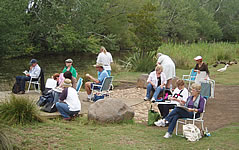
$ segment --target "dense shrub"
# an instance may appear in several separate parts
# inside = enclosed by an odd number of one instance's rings
[[[9,100],[5,100],[4,102],[0,103],[0,120],[2,120],[7,123],[12,125],[15,124],[20,124],[22,125],[35,122],[42,122],[43,120],[39,115],[39,111],[37,108],[35,103],[27,98],[11,96]]]
[[[0,132],[0,150],[12,150],[13,148],[11,143],[9,139],[5,134],[5,132],[4,134],[1,130]]]

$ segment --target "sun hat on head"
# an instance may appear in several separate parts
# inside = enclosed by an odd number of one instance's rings
[[[66,87],[71,87],[72,85],[71,80],[69,79],[65,79],[63,85],[61,86]]]
[[[65,63],[73,63],[73,60],[71,59],[67,59],[66,58]]]
[[[92,66],[96,67],[101,67],[105,66],[101,63],[98,63]]]
[[[38,62],[37,61],[36,59],[35,59],[31,59],[30,64],[31,65]]]
[[[202,60],[202,56],[198,56],[193,59],[197,61],[199,60]]]

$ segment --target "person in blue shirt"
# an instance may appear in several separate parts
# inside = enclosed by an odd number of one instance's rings
[[[110,77],[109,76],[106,70],[104,70],[103,65],[104,64],[98,63],[95,65],[93,66],[97,68],[96,69],[98,72],[98,77],[97,79],[88,74],[86,74],[86,77],[93,81],[94,82],[86,82],[85,85],[85,89],[88,95],[88,99],[92,99],[91,98],[92,95],[91,95],[93,84],[96,84],[101,85],[103,81],[106,77]]]

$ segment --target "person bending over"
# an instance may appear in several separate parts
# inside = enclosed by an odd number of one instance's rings
[[[30,66],[31,65],[28,73],[26,73],[26,76],[17,76],[16,79],[17,84],[21,85],[20,86],[20,89],[19,94],[24,94],[25,92],[25,83],[26,81],[30,81],[31,78],[39,79],[38,78],[40,75],[41,69],[39,65],[38,66],[37,61],[36,59],[32,59],[30,62]]]
[[[184,86],[184,81],[182,80],[177,80],[176,85],[177,83],[177,87],[173,92],[172,97],[167,98],[172,101],[176,101],[175,102],[174,104],[158,104],[158,108],[163,119],[169,114],[169,109],[173,109],[176,107],[174,106],[181,105],[185,105],[186,102],[188,97],[188,91]],[[161,120],[158,121],[154,123],[157,127],[158,125],[159,127]]]
[[[86,74],[86,77],[93,81],[94,82],[86,82],[85,85],[85,89],[88,95],[88,99],[89,101],[92,97],[91,93],[92,91],[93,84],[103,85],[102,84],[102,83],[104,79],[104,78],[109,77],[109,76],[106,70],[104,70],[103,65],[104,64],[98,63],[95,65],[93,66],[97,68],[96,69],[98,72],[98,77],[97,79],[88,74]]]
[[[65,79],[63,85],[62,85],[64,89],[59,99],[59,102],[56,103],[56,107],[57,109],[63,117],[64,120],[69,120],[80,112],[81,108],[81,103],[79,99],[78,95],[76,91],[72,86],[71,81],[70,79]]]
[[[191,92],[192,96],[188,97],[188,98],[185,105],[188,109],[188,111],[182,108],[178,107],[174,108],[173,111],[168,114],[164,119],[159,122],[160,125],[158,126],[164,126],[169,123],[168,131],[166,133],[164,137],[164,138],[168,138],[172,137],[172,134],[175,127],[178,119],[183,118],[193,118],[194,114],[195,111],[196,113],[196,118],[200,117],[200,113],[202,113],[204,109],[204,105],[205,103],[204,99],[200,94],[201,85],[193,83]]]

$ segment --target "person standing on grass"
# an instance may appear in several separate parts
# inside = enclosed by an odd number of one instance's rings
[[[104,70],[105,70],[107,71],[109,76],[111,75],[111,66],[110,66],[113,61],[113,59],[111,53],[106,51],[105,47],[102,46],[100,49],[100,52],[97,58],[96,64],[97,63],[102,63],[103,65]]]
[[[95,65],[93,66],[97,68],[96,69],[98,72],[98,77],[97,79],[88,74],[86,74],[86,77],[93,81],[94,82],[86,82],[85,85],[85,89],[88,95],[88,98],[86,99],[90,100],[92,97],[91,93],[92,91],[93,84],[103,85],[102,84],[102,83],[106,77],[110,77],[109,76],[106,70],[104,70],[103,65],[103,64],[98,63]]]
[[[209,72],[207,64],[204,63],[203,60],[202,56],[198,56],[193,59],[196,61],[196,65],[194,69],[194,72],[197,72],[199,75],[201,71],[205,71],[207,75],[205,79],[205,80],[208,79],[209,79]]]
[[[157,55],[158,61],[157,59],[157,64],[162,65],[164,69],[164,72],[166,76],[167,81],[166,85],[166,89],[170,89],[172,82],[172,80],[175,76],[176,75],[175,70],[175,65],[172,59],[168,56],[161,53],[158,53]]]
[[[68,121],[72,119],[72,117],[76,116],[80,111],[81,109],[81,103],[78,96],[77,91],[72,87],[71,80],[69,79],[65,79],[63,85],[62,85],[64,89],[63,90],[59,99],[59,102],[56,103],[56,107],[57,109],[63,117],[63,119]]]
[[[161,65],[158,65],[155,67],[155,71],[151,72],[147,80],[148,84],[147,86],[147,90],[146,97],[144,99],[145,101],[150,99],[150,94],[152,90],[154,92],[153,96],[151,100],[154,101],[156,100],[161,91],[163,91],[166,84],[166,77],[163,71],[163,67]]]
[[[188,111],[182,108],[178,107],[174,108],[166,117],[158,122],[158,126],[164,127],[169,124],[168,130],[164,136],[164,138],[168,138],[172,137],[172,134],[175,127],[178,119],[183,118],[193,118],[194,116],[194,112],[196,112],[195,118],[196,116],[196,118],[200,117],[200,113],[202,113],[204,109],[205,100],[204,99],[200,94],[201,86],[200,84],[194,84],[196,83],[192,84],[192,88],[191,92],[192,96],[188,97],[185,105],[188,109]]]
[[[41,70],[40,66],[37,64],[37,60],[36,59],[32,59],[30,62],[30,66],[31,65],[28,73],[26,73],[26,76],[17,76],[16,79],[16,83],[20,85],[20,90],[18,94],[25,94],[25,83],[26,81],[30,81],[31,78],[37,78],[35,79],[39,78]]]
[[[77,78],[77,74],[76,70],[73,66],[73,64],[72,66],[73,60],[71,59],[66,59],[65,62],[65,66],[62,72],[63,73],[67,72],[65,71],[70,71],[71,72],[73,77],[76,78]]]

